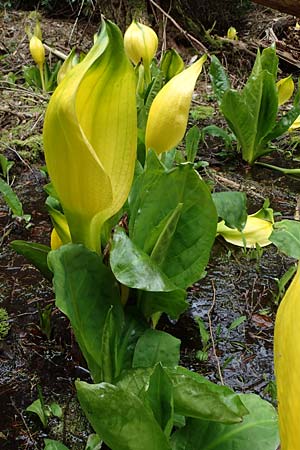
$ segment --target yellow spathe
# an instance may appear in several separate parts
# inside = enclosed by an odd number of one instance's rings
[[[278,309],[275,324],[274,349],[274,357],[278,404],[280,434],[281,440],[281,450],[300,450],[300,347],[300,263],[298,263],[298,269]]]
[[[150,108],[146,130],[146,149],[152,148],[158,154],[169,150],[177,145],[182,139],[186,130],[190,106],[195,85],[198,77],[202,71],[202,67],[208,56],[204,54],[200,59],[188,68],[172,78],[157,94]]]
[[[100,252],[100,234],[102,224],[122,207],[127,198],[131,185],[135,168],[137,134],[135,93],[136,85],[134,70],[124,51],[122,36],[119,29],[108,21],[103,23],[102,30],[94,45],[83,61],[68,72],[53,94],[46,112],[43,136],[46,161],[50,177],[64,210],[73,242],[82,243],[91,249]]]
[[[242,232],[236,229],[233,229],[226,226],[224,221],[219,222],[217,228],[217,234],[219,234],[228,242],[232,244],[237,246],[244,247],[244,243],[247,248],[255,248],[257,244],[261,247],[264,247],[272,243],[269,238],[273,230],[273,226],[271,222],[259,218],[252,215],[249,215],[247,218],[246,224]]]
[[[126,31],[124,35],[124,45],[127,55],[136,66],[139,62],[143,62],[144,65],[148,67],[156,53],[158,45],[158,38],[156,34],[153,29],[148,26],[135,21],[133,21]]]

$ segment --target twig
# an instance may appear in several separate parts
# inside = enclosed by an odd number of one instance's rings
[[[67,56],[68,55],[66,55],[62,52],[47,45],[48,44],[43,43],[44,46],[47,51],[53,54],[59,58],[63,60],[66,60]]]
[[[224,382],[222,374],[218,356],[217,356],[215,343],[214,341],[211,316],[215,306],[216,297],[216,293],[214,283],[212,279],[211,283],[213,292],[213,297],[212,304],[207,314],[208,316],[209,328],[211,341],[212,343],[212,348],[214,356],[216,360],[217,367],[219,378],[221,382],[222,385],[224,385]]]
[[[33,445],[36,450],[39,450],[36,444],[36,442],[32,435],[28,426],[24,418],[22,413],[17,407],[13,399],[11,399],[11,403],[14,408],[18,414],[20,416],[23,423],[25,427],[31,441],[32,441]]]
[[[205,53],[209,54],[208,49],[197,39],[185,30],[177,23],[173,17],[169,15],[166,11],[159,6],[154,0],[150,0],[150,3],[154,5],[164,16],[168,18],[181,33],[189,40],[191,44],[197,51],[200,50],[196,47],[199,46],[201,50]],[[197,46],[194,45],[197,44]]]
[[[73,26],[70,34],[68,44],[69,42],[69,46],[73,35],[73,34],[78,22],[82,9],[84,5],[84,1],[86,0],[82,0],[78,13]]]

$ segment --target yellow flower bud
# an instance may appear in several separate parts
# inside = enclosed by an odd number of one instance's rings
[[[192,96],[197,79],[201,72],[203,65],[207,58],[207,55],[203,55],[200,59],[188,68],[172,78],[158,93],[153,102],[150,108],[146,130],[146,149],[153,148],[157,154],[167,151],[174,147],[180,142],[184,135],[187,127],[188,117]]]
[[[300,114],[290,127],[288,131],[290,131],[290,132],[296,129],[300,128]]]
[[[300,325],[300,263],[298,263],[298,269],[278,309],[275,324],[274,349],[274,357],[278,404],[280,436],[281,438],[281,450],[299,450],[300,440],[300,429],[299,425],[300,421]]]
[[[31,55],[34,61],[38,66],[42,66],[44,64],[45,58],[45,50],[43,45],[41,41],[37,36],[33,35],[30,40],[29,48],[30,50]]]
[[[230,27],[227,32],[227,38],[231,40],[238,40],[237,33],[236,29],[234,27]]]
[[[142,61],[145,66],[149,66],[157,50],[158,44],[158,38],[155,32],[150,27],[140,23],[133,21],[126,31],[124,35],[124,45],[126,53],[130,60],[136,65],[141,61]]]

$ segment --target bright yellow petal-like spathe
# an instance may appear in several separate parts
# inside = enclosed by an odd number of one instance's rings
[[[234,245],[242,247],[246,244],[246,248],[255,248],[257,244],[261,247],[264,247],[272,243],[269,238],[273,230],[273,226],[271,222],[249,215],[247,219],[246,224],[242,232],[236,229],[232,229],[226,226],[224,221],[219,222],[217,228],[217,234],[219,234],[228,242]]]
[[[63,243],[54,227],[51,233],[50,243],[51,249],[51,250],[55,250],[62,246],[63,244]]]
[[[292,96],[294,91],[294,83],[292,77],[293,76],[290,76],[283,79],[279,80],[276,84],[278,92],[278,104],[279,106],[283,104],[289,100]]]
[[[153,102],[150,108],[146,130],[146,149],[153,148],[157,155],[174,147],[180,142],[184,135],[186,130],[190,106],[194,89],[197,79],[201,72],[203,65],[207,58],[207,55],[203,55],[200,59],[191,66],[172,78],[158,93]]]
[[[44,129],[44,142],[46,161],[50,177],[62,204],[70,229],[73,242],[81,242],[91,249],[99,251],[101,226],[103,222],[116,213],[126,200],[132,182],[136,153],[136,125],[135,78],[134,71],[124,52],[122,37],[118,28],[110,22],[105,22],[95,44],[82,62],[73,68],[65,77],[52,96],[46,114]]]
[[[45,60],[45,50],[42,42],[37,36],[33,35],[30,40],[29,47],[31,55],[34,61],[39,67],[43,65]]]
[[[290,127],[289,130],[290,131],[292,131],[299,128],[300,126],[300,114]]]
[[[128,56],[135,65],[142,61],[145,66],[149,66],[156,53],[158,45],[158,38],[156,34],[153,29],[148,26],[135,21],[133,21],[126,31],[124,35],[124,42],[125,50]]]
[[[274,349],[274,358],[278,405],[280,434],[281,440],[281,450],[299,450],[300,446],[300,340],[300,263],[298,263],[298,269],[278,309],[275,324]]]

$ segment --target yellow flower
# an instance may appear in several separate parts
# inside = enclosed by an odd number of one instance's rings
[[[281,438],[281,450],[299,450],[300,446],[300,340],[300,263],[298,263],[298,269],[278,309],[275,324],[274,349],[274,357],[278,404],[280,436]]]
[[[124,51],[122,36],[119,29],[108,21],[103,23],[102,30],[94,45],[83,61],[68,72],[53,94],[46,113],[43,136],[46,161],[51,180],[63,207],[73,242],[82,243],[91,249],[100,252],[100,236],[102,224],[120,210],[127,198],[131,185],[135,168],[137,134],[135,93],[136,87],[134,70]]]
[[[39,67],[43,65],[45,60],[45,50],[43,45],[41,41],[37,36],[33,35],[30,40],[29,47],[31,55],[34,61]]]
[[[188,117],[192,96],[197,79],[201,72],[203,65],[207,58],[207,55],[203,55],[200,59],[188,68],[172,78],[158,93],[153,102],[150,108],[146,130],[146,149],[153,148],[157,154],[167,151],[174,147],[180,142],[184,135],[187,127]]]
[[[230,27],[227,32],[227,38],[231,40],[238,40],[237,33],[236,29],[234,27]]]
[[[51,237],[50,242],[51,250],[55,250],[62,246],[63,244],[58,234],[55,229],[54,227],[51,233]]]
[[[228,242],[232,244],[237,246],[244,247],[244,243],[247,248],[255,248],[257,244],[261,247],[264,247],[272,243],[269,238],[273,230],[273,226],[272,223],[266,220],[259,218],[254,215],[249,215],[247,218],[246,224],[242,232],[236,229],[233,229],[226,226],[224,221],[219,222],[217,226],[217,234],[219,234]]]
[[[278,81],[276,84],[278,92],[278,104],[279,106],[283,104],[291,98],[293,94],[294,90],[294,84],[293,80],[291,76],[289,76]]]
[[[299,128],[300,126],[300,114],[290,127],[289,130],[290,131],[292,131]]]
[[[149,66],[157,50],[158,44],[158,38],[155,32],[150,27],[140,23],[133,21],[126,31],[124,35],[124,42],[125,50],[128,56],[135,65],[142,61],[145,66]]]

